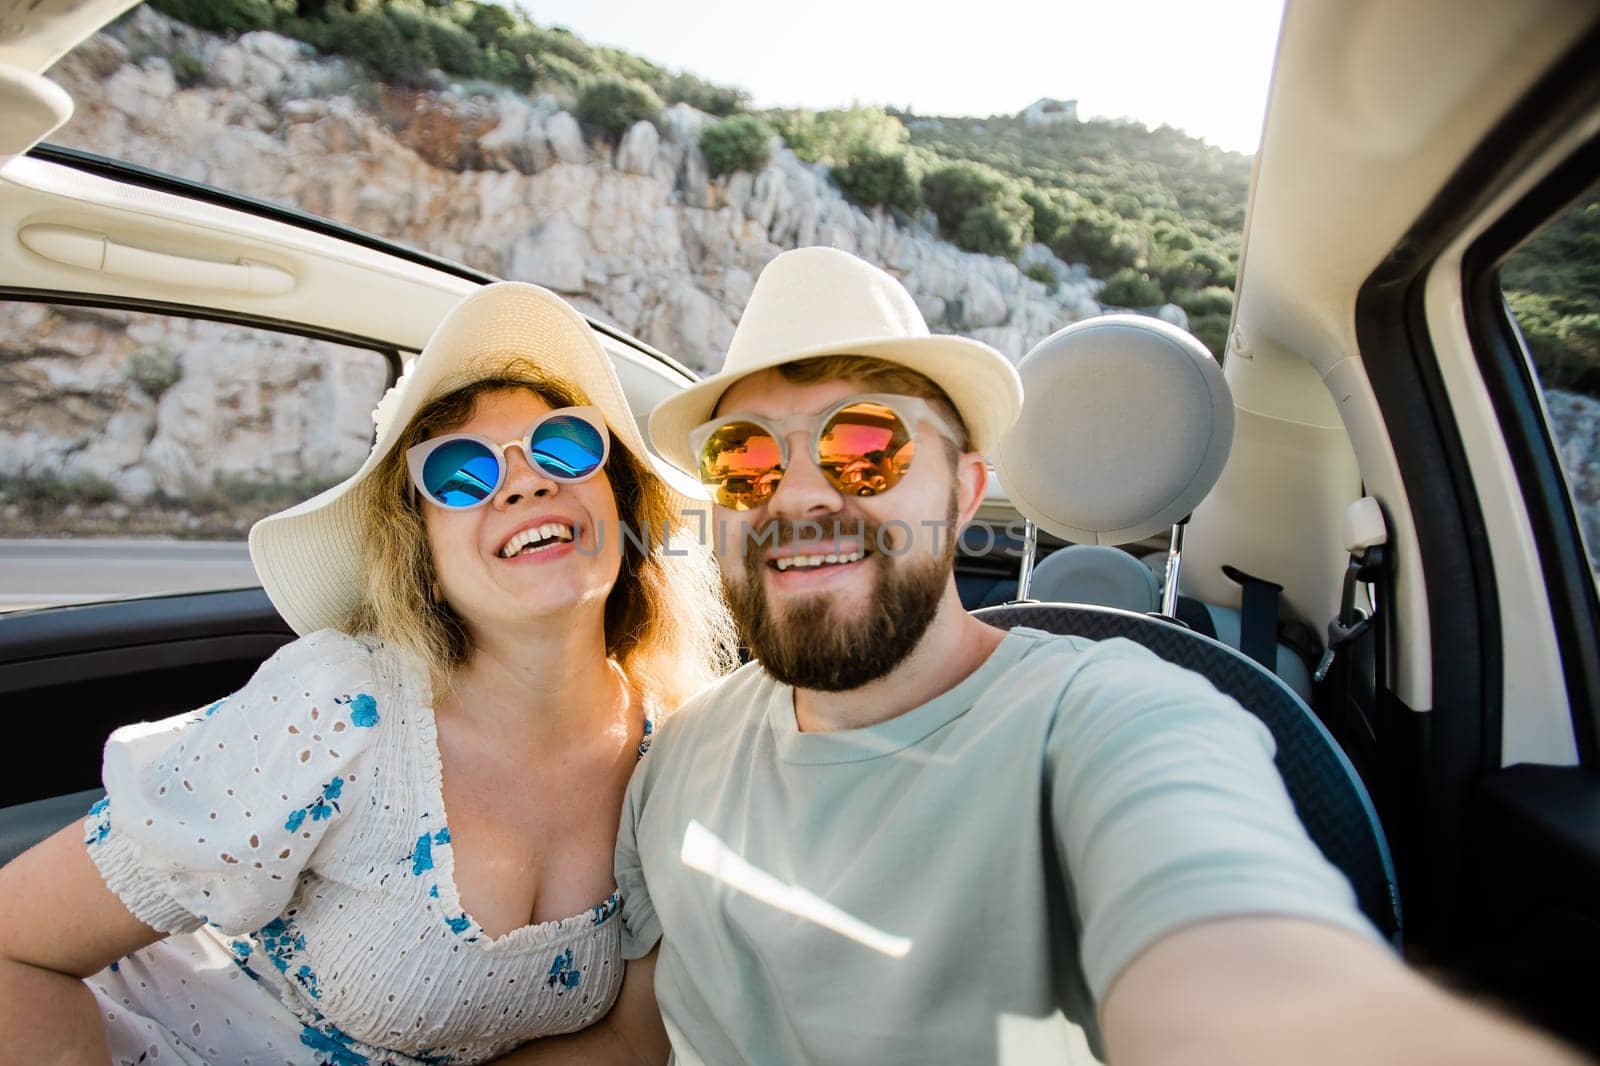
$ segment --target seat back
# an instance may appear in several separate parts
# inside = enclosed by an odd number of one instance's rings
[[[1027,602],[980,609],[973,616],[1004,629],[1022,626],[1098,640],[1121,637],[1137,642],[1169,662],[1200,674],[1266,724],[1276,743],[1275,762],[1300,820],[1319,849],[1350,881],[1362,911],[1391,942],[1399,946],[1402,927],[1398,889],[1391,855],[1371,799],[1348,758],[1308,707],[1283,681],[1237,650],[1164,619],[1105,607]]]
[[[1159,582],[1150,568],[1126,551],[1106,545],[1071,544],[1053,551],[1035,566],[1030,587],[1031,598],[1047,602],[1073,602],[1112,607],[1142,613],[1160,610],[1161,592]]]

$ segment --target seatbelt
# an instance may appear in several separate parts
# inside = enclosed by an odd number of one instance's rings
[[[1378,733],[1381,723],[1376,702],[1384,681],[1387,638],[1381,629],[1387,624],[1386,605],[1374,596],[1370,614],[1356,605],[1357,586],[1364,583],[1387,589],[1387,528],[1380,506],[1373,497],[1362,497],[1348,508],[1343,521],[1343,540],[1350,557],[1344,576],[1338,615],[1329,622],[1326,650],[1314,673],[1316,710],[1376,794],[1382,793],[1374,774],[1378,771]]]
[[[1225,565],[1221,568],[1224,575],[1242,587],[1241,610],[1240,651],[1273,674],[1277,675],[1277,652],[1278,602],[1283,586],[1246,573],[1230,565]]]
[[[1339,615],[1329,622],[1326,649],[1312,679],[1320,683],[1327,677],[1339,650],[1363,635],[1373,622],[1373,617],[1355,606],[1356,584],[1372,581],[1381,573],[1386,561],[1384,549],[1387,541],[1387,530],[1380,506],[1374,497],[1366,496],[1357,500],[1347,509],[1342,525],[1343,539],[1350,558],[1344,575]]]

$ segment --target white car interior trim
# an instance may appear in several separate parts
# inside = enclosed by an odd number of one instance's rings
[[[0,158],[21,153],[66,123],[73,113],[73,104],[67,93],[52,82],[35,73],[0,61]]]
[[[1576,765],[1578,756],[1569,699],[1543,571],[1523,493],[1467,331],[1461,288],[1461,261],[1469,246],[1577,148],[1600,134],[1600,110],[1575,124],[1510,186],[1441,255],[1429,277],[1426,292],[1427,316],[1441,374],[1454,411],[1486,524],[1500,610],[1503,682],[1501,766],[1523,763]]]
[[[0,63],[35,73],[42,73],[74,47],[128,10],[136,6],[141,0],[0,0]]]
[[[1275,355],[1304,361],[1328,387],[1336,367],[1357,354],[1355,303],[1364,281],[1392,250],[1484,135],[1591,21],[1591,9],[1557,0],[1391,3],[1381,0],[1332,5],[1291,0],[1286,9],[1247,221],[1247,242],[1234,323],[1246,342],[1240,363],[1259,364]],[[1300,410],[1279,411],[1292,389],[1254,388],[1256,372],[1234,367],[1229,356],[1229,381],[1241,405],[1251,404],[1257,419],[1242,419],[1229,469],[1195,518],[1188,555],[1228,562],[1270,578],[1283,541],[1304,545],[1293,557],[1302,581],[1327,581],[1327,588],[1285,594],[1298,612],[1326,603],[1338,592],[1333,568],[1344,552],[1336,537],[1343,509],[1365,489],[1383,502],[1390,519],[1396,571],[1396,630],[1404,644],[1394,659],[1402,666],[1390,681],[1401,700],[1417,711],[1431,707],[1428,603],[1409,503],[1385,433],[1369,388],[1353,387],[1365,370],[1354,363],[1338,372],[1333,405],[1352,438],[1347,442],[1291,429]],[[1308,455],[1315,446],[1349,449],[1360,459],[1359,476],[1322,495],[1305,494],[1297,514],[1282,507],[1278,489],[1288,482],[1332,473],[1255,454],[1258,449],[1288,448]],[[1266,481],[1232,474],[1233,465],[1255,469]],[[1287,418],[1277,432],[1266,432],[1261,419]],[[1214,603],[1212,588],[1191,591]]]
[[[35,253],[71,267],[165,284],[195,291],[239,292],[251,294],[282,295],[295,288],[295,276],[277,267],[239,257],[230,262],[190,256],[180,256],[120,243],[100,234],[71,227],[43,225],[24,226],[18,233],[21,243]]]
[[[398,347],[418,350],[449,307],[477,286],[477,282],[283,222],[124,183],[23,156],[0,167],[0,180],[6,187],[0,206],[0,285],[106,295],[291,321],[332,332],[367,337]],[[171,284],[158,269],[144,276],[85,272],[36,254],[20,242],[21,229],[38,225],[60,226],[101,234],[114,242],[172,256],[228,262],[244,258],[283,270],[299,282],[290,292],[274,294]]]

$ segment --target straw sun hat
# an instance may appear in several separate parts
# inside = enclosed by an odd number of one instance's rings
[[[811,247],[789,251],[774,258],[761,273],[736,330],[721,371],[658,404],[649,420],[650,438],[662,456],[684,471],[693,472],[697,464],[687,445],[690,431],[709,420],[722,394],[738,380],[754,372],[812,357],[849,354],[878,358],[920,372],[943,388],[960,414],[976,451],[988,453],[1021,413],[1022,387],[1016,369],[1000,352],[985,344],[963,337],[931,334],[910,293],[893,276],[855,256],[833,248]]]
[[[550,378],[575,386],[603,414],[613,439],[667,481],[677,515],[703,511],[706,505],[690,496],[698,487],[682,474],[655,460],[647,451],[608,356],[584,318],[554,293],[531,284],[504,282],[486,286],[463,299],[442,320],[422,351],[375,409],[376,441],[369,456],[352,476],[308,500],[256,522],[249,534],[250,557],[266,592],[283,618],[301,635],[338,625],[359,602],[363,589],[360,521],[354,490],[389,453],[414,416],[430,402],[472,382],[495,375],[515,360],[529,361]]]

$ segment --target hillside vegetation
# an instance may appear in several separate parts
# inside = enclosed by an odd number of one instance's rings
[[[1500,276],[1508,301],[1523,332],[1542,384],[1547,388],[1560,388],[1600,398],[1600,191],[1591,189],[1589,194],[1508,259]]]

